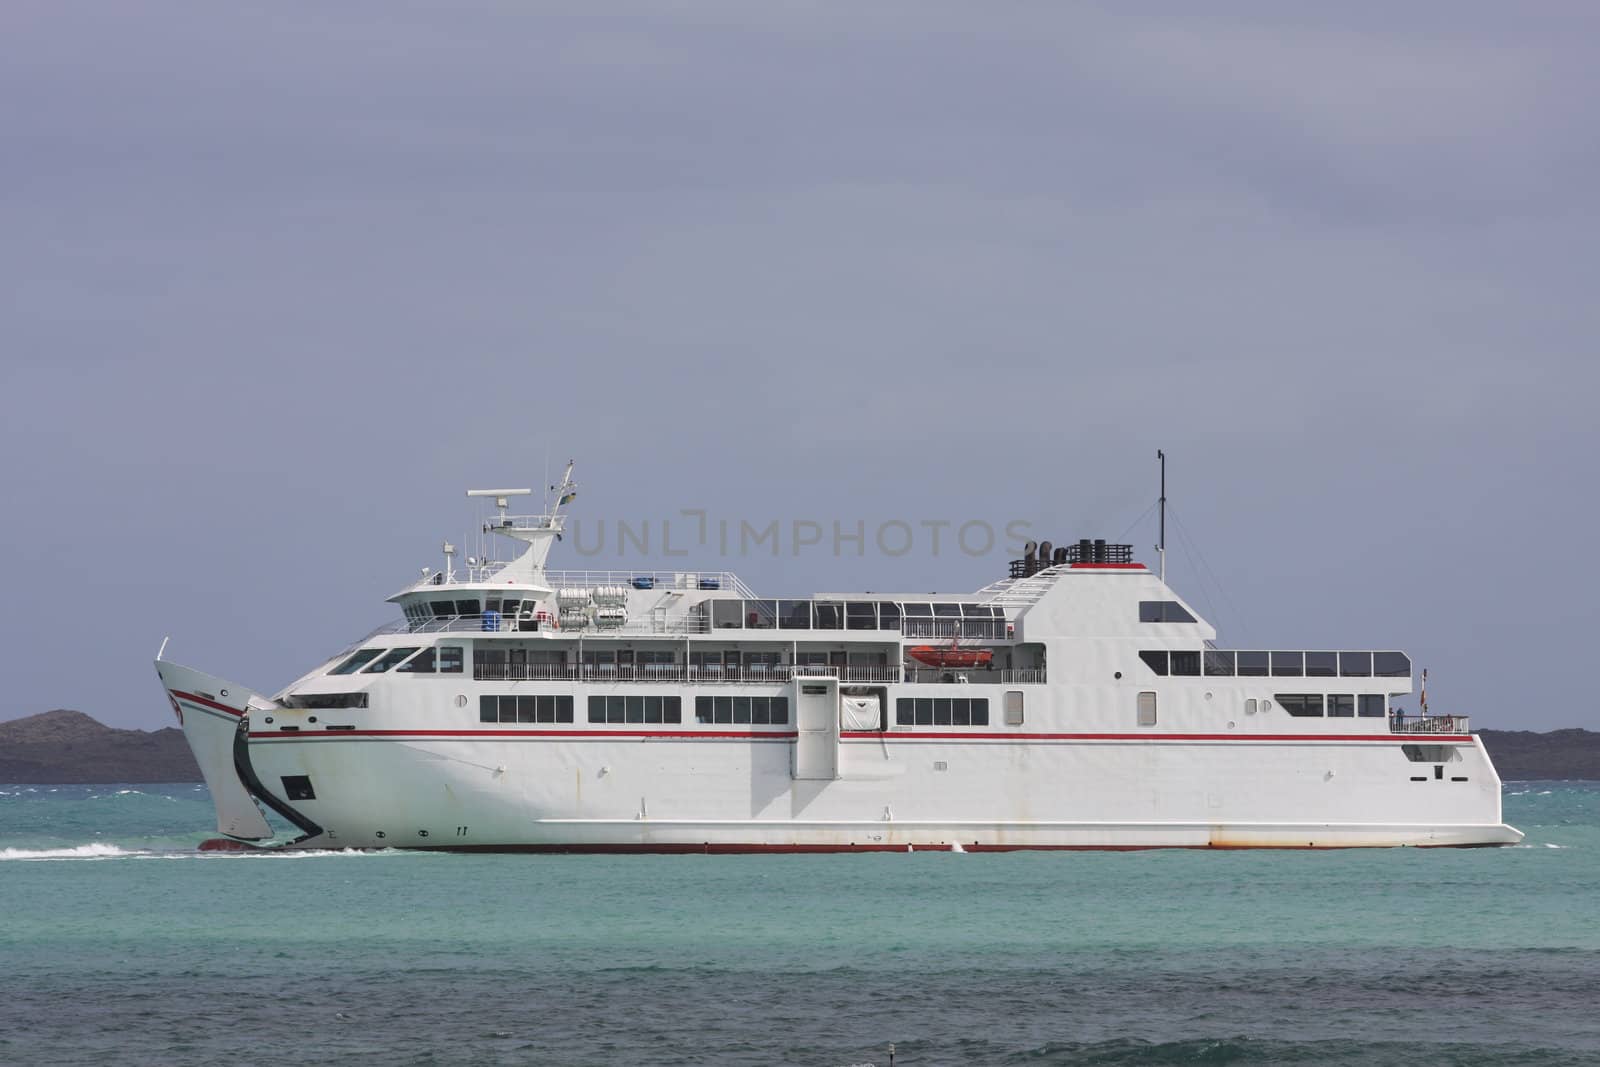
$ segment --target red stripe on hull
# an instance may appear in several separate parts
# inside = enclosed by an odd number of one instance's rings
[[[1415,743],[1421,739],[1431,743],[1472,743],[1471,735],[1372,735],[1282,734],[1248,735],[1230,734],[1018,733],[966,732],[892,733],[872,731],[851,731],[840,734],[844,740],[873,742],[976,741],[1038,742],[1045,741],[1223,742],[1326,742]],[[566,739],[761,740],[794,740],[796,732],[571,730],[420,730],[384,729],[380,730],[351,730],[251,731],[251,739],[392,738],[401,737],[447,739],[506,738]]]
[[[711,731],[561,730],[419,730],[386,729],[382,730],[305,730],[286,732],[271,730],[250,732],[251,739],[315,738],[408,737],[462,739],[484,738],[599,739],[677,739],[792,740],[798,735],[794,732]]]
[[[243,712],[198,695],[176,690],[171,690],[172,695],[180,699],[205,707],[226,713],[235,717],[242,717]]]
[[[401,850],[488,854],[572,854],[576,855],[657,854],[730,855],[783,854],[951,852],[949,843],[933,843],[918,845],[862,844],[836,845],[737,843],[688,843],[676,844],[597,843],[593,844],[547,844],[428,846],[395,846]],[[1046,845],[1025,845],[962,843],[964,852],[1056,851],[1061,852],[1127,852],[1172,849],[1211,851],[1273,850],[1338,850],[1369,847],[1361,845]],[[1499,847],[1497,843],[1443,844],[1387,847],[1449,848]]]
[[[898,741],[943,740],[1082,741],[1257,741],[1414,742],[1422,737],[1432,742],[1470,742],[1472,737],[1464,735],[1410,735],[1388,734],[1331,735],[1325,734],[1254,734],[1058,733],[929,732],[899,733],[868,731],[848,731],[841,734],[845,739],[859,740],[864,739]]]

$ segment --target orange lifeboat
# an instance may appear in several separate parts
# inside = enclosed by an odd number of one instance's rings
[[[921,663],[938,668],[977,668],[990,666],[993,659],[993,650],[960,648],[953,645],[940,647],[924,645],[907,648],[907,655]]]

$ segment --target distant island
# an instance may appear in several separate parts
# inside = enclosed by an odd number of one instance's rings
[[[77,710],[53,710],[0,724],[0,784],[71,784],[199,782],[201,775],[180,730],[174,727],[153,731],[114,729]],[[1503,780],[1570,779],[1600,779],[1600,733],[1577,728],[1547,732],[1478,730]]]

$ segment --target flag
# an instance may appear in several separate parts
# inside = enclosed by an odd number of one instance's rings
[[[576,495],[576,491],[575,487],[568,487],[564,493],[559,499],[559,505],[565,505],[574,499]]]

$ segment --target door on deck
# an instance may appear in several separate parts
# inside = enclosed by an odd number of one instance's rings
[[[833,677],[807,677],[802,675],[794,679],[797,737],[794,749],[793,775],[794,779],[831,780],[838,778],[838,762],[840,711],[838,679]]]

